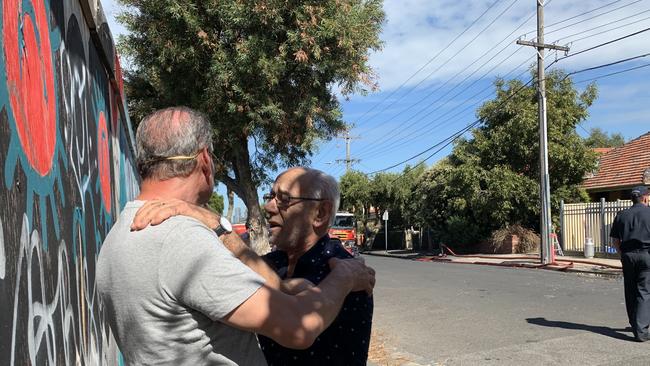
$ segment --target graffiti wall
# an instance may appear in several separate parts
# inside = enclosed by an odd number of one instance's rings
[[[138,179],[133,163],[133,135],[125,108],[120,68],[113,41],[98,0],[0,0],[0,42],[3,46],[0,61],[0,365],[95,365],[119,363],[119,356],[95,288],[95,264],[102,242],[125,202],[137,194]]]

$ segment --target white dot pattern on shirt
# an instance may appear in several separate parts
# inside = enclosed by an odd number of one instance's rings
[[[362,356],[364,353],[354,352],[347,343],[340,345],[333,342],[335,339],[317,337],[315,342],[331,342],[332,348],[338,350],[329,355],[325,352],[316,352],[310,349],[308,353],[299,353],[295,355],[290,354],[286,355],[292,358],[285,358],[284,361],[276,360],[272,362],[269,360],[269,366],[279,365],[288,363],[298,365],[309,364],[309,358],[313,357],[315,359],[324,358],[330,362],[341,362],[340,357],[346,358],[352,356],[358,355]],[[342,254],[338,247],[333,250],[323,250],[312,254],[320,254],[320,258],[306,259],[302,264],[308,266],[304,268],[309,268],[309,263],[314,264],[311,267],[313,279],[318,283],[329,273],[329,266],[326,260],[333,256],[338,257]],[[352,315],[351,311],[357,311],[358,309],[368,308],[368,305],[361,296],[355,296],[353,301],[348,301],[349,305],[355,305],[352,307],[343,307],[340,313],[347,313],[348,318]],[[348,329],[348,334],[352,333],[356,334],[356,330],[347,324],[337,325],[339,332],[343,335],[343,329]],[[286,265],[284,257],[276,260],[277,268],[285,267]],[[362,344],[364,350],[368,343],[366,339],[357,338],[357,344]],[[276,348],[274,343],[270,342],[270,347],[266,347],[266,352],[273,352],[271,347]],[[367,321],[359,319],[356,325],[365,325]],[[360,302],[364,304],[363,308],[359,307]],[[318,271],[318,275],[314,274]],[[365,327],[361,326],[362,330]]]

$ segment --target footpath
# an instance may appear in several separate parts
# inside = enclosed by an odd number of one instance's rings
[[[370,250],[361,252],[366,255],[380,256],[427,262],[444,262],[456,264],[488,265],[495,266],[518,267],[590,274],[596,275],[617,277],[622,275],[621,263],[619,259],[603,258],[587,258],[575,256],[556,256],[554,264],[541,265],[539,254],[484,254],[462,255],[436,255],[432,253],[410,251],[408,250]]]

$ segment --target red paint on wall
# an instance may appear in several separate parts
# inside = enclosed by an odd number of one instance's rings
[[[98,124],[98,134],[97,138],[98,154],[98,163],[100,186],[102,199],[107,212],[111,213],[111,188],[110,184],[111,180],[110,168],[109,139],[106,120],[104,112],[100,112]]]
[[[47,15],[42,0],[34,0],[33,5],[36,29],[31,14],[23,13],[20,0],[3,0],[3,38],[9,98],[21,145],[32,168],[42,176],[47,175],[52,167],[56,140],[56,118],[54,81]],[[22,22],[22,44],[19,45],[19,30]]]
[[[122,73],[121,66],[118,55],[116,53],[115,55],[115,62],[114,60],[115,68],[115,77],[120,97],[123,98],[124,96],[123,81],[123,77]]]

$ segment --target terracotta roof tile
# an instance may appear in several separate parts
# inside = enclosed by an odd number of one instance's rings
[[[604,153],[600,156],[598,170],[594,176],[586,179],[583,183],[583,187],[588,190],[630,187],[643,184],[643,179],[644,171],[650,168],[650,131],[624,145],[610,150]]]
[[[598,154],[599,155],[601,155],[610,151],[615,148],[611,148],[611,147],[609,148],[593,148],[592,150]]]

